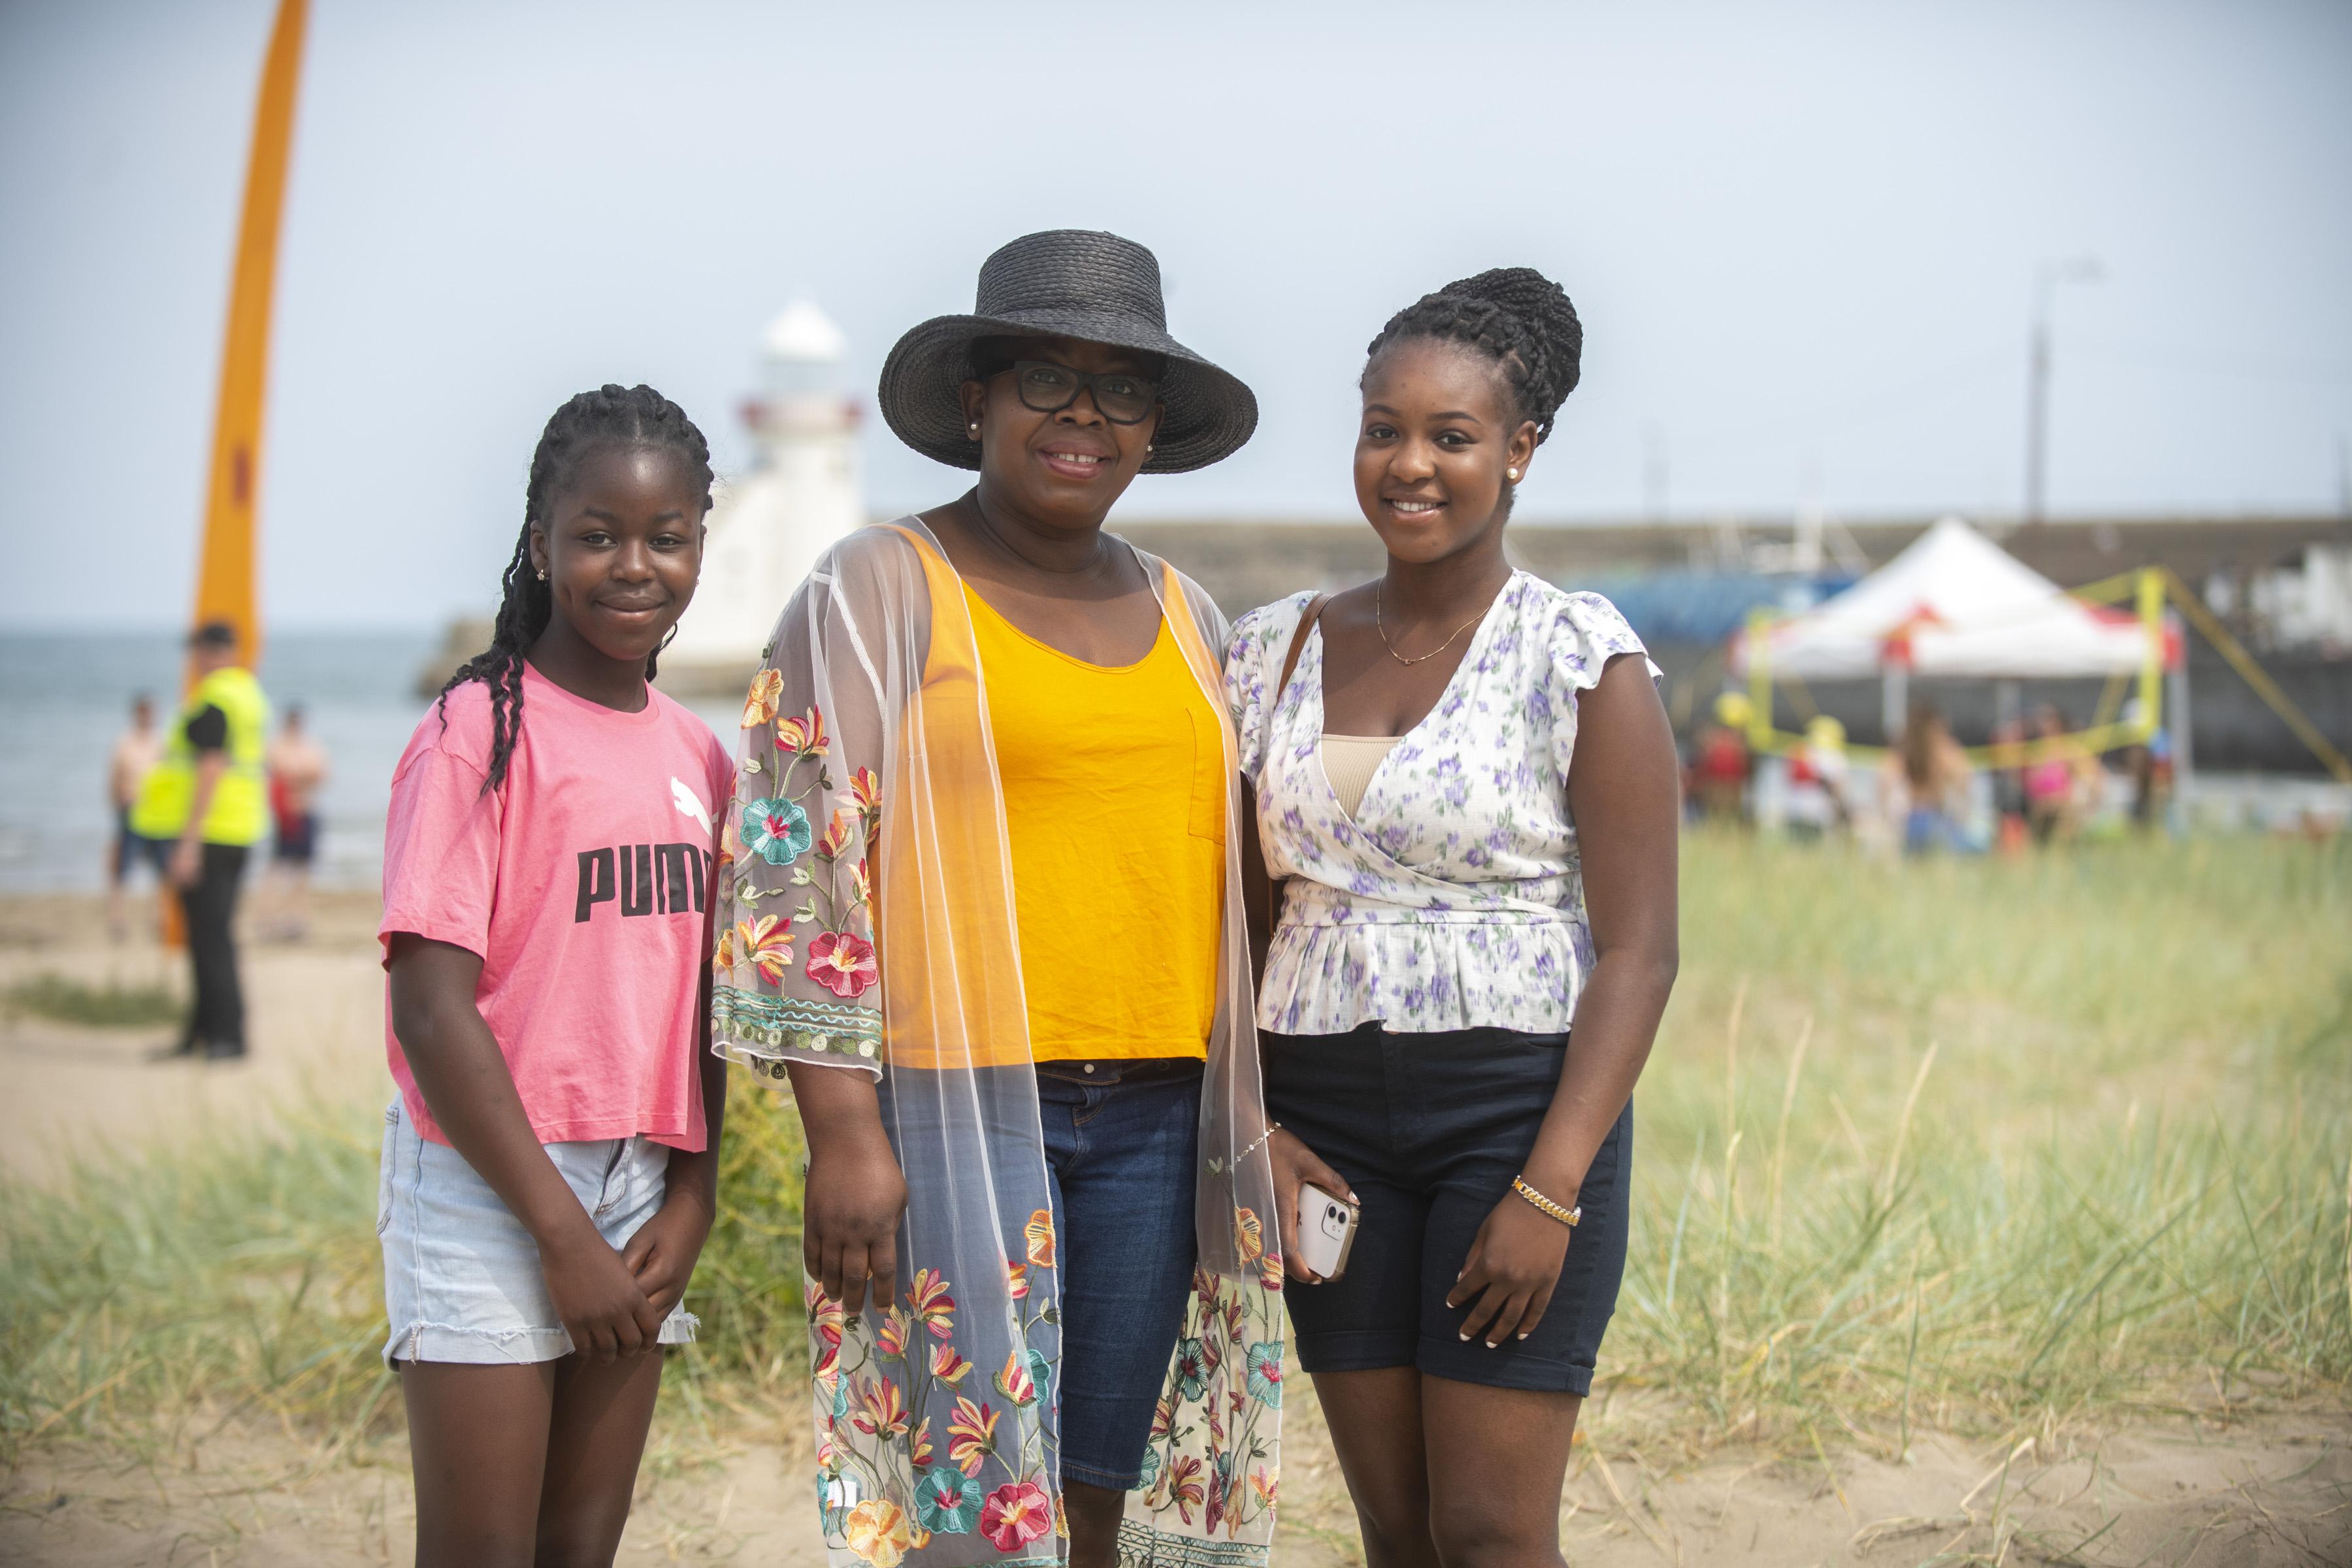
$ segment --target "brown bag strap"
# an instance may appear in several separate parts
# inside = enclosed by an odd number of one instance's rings
[[[1278,702],[1281,695],[1286,689],[1308,635],[1331,595],[1318,593],[1307,604],[1289,646],[1278,681],[1268,696],[1269,703]]]

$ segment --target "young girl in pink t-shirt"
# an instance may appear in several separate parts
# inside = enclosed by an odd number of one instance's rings
[[[420,1563],[609,1563],[617,1549],[661,1376],[660,1346],[693,1338],[683,1293],[713,1218],[724,1065],[705,1047],[715,815],[729,798],[731,760],[706,725],[648,685],[656,655],[695,593],[712,477],[706,440],[678,407],[647,386],[609,386],[572,398],[548,421],[530,467],[525,513],[489,650],[462,667],[420,724],[394,773],[383,864],[388,1058],[399,1091],[387,1110],[380,1205],[390,1337],[383,1354],[398,1373],[410,1424]]]

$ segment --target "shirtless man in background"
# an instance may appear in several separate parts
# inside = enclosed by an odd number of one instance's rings
[[[269,914],[264,933],[276,940],[299,941],[307,931],[307,892],[319,835],[318,796],[330,773],[325,752],[309,734],[301,705],[289,704],[282,725],[265,756],[276,838],[264,891]]]
[[[131,831],[129,814],[145,778],[160,755],[162,738],[156,730],[153,700],[142,691],[131,699],[130,725],[115,741],[109,763],[109,805],[116,826],[108,854],[108,918],[110,933],[119,942],[126,933],[126,885],[135,859],[149,858],[142,841]]]

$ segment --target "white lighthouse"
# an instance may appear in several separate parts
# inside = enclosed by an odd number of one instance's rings
[[[659,684],[675,695],[726,695],[746,686],[780,611],[819,556],[836,541],[866,521],[855,447],[858,407],[840,386],[846,342],[838,328],[812,302],[796,300],[769,325],[762,341],[762,390],[744,412],[757,446],[753,468],[723,490],[709,517],[699,586],[671,647],[660,658]]]

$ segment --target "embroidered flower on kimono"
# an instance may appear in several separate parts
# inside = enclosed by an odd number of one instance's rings
[[[732,941],[732,929],[721,931],[717,942],[712,960],[713,973],[724,975],[731,972],[735,963]]]
[[[1251,1208],[1237,1206],[1234,1216],[1234,1232],[1241,1262],[1245,1264],[1255,1261],[1263,1255],[1263,1233],[1260,1219]]]
[[[1030,1374],[1023,1351],[1017,1347],[1010,1352],[1003,1367],[994,1377],[995,1387],[1018,1407],[1024,1407],[1035,1402],[1038,1396],[1037,1388]]]
[[[893,1305],[876,1333],[877,1346],[883,1355],[897,1358],[905,1356],[908,1339],[912,1328],[912,1321],[906,1310]]]
[[[1247,1387],[1251,1395],[1268,1406],[1279,1408],[1281,1405],[1283,1368],[1283,1344],[1279,1342],[1250,1343],[1247,1352]]]
[[[740,728],[752,729],[769,722],[776,714],[782,689],[782,675],[772,668],[761,670],[751,680]]]
[[[1201,1399],[1204,1395],[1211,1365],[1202,1340],[1196,1338],[1181,1339],[1175,1352],[1173,1368],[1179,1390],[1183,1399],[1189,1401]]]
[[[804,973],[842,999],[854,999],[873,986],[879,975],[872,943],[851,931],[825,931],[810,942]]]
[[[972,1363],[960,1356],[951,1344],[942,1343],[932,1347],[929,1367],[931,1375],[936,1379],[951,1386],[957,1384],[972,1370]]]
[[[819,855],[828,860],[838,858],[852,843],[862,841],[859,815],[850,808],[841,808],[836,811],[816,845]]]
[[[819,1352],[814,1372],[821,1376],[832,1372],[837,1361],[843,1336],[845,1315],[842,1305],[826,1297],[820,1287],[811,1281],[803,1289],[812,1345]]]
[[[935,1269],[924,1268],[917,1271],[909,1286],[908,1303],[915,1315],[935,1338],[945,1340],[951,1337],[956,1302],[949,1291],[947,1280]]]
[[[740,815],[740,836],[747,849],[772,866],[788,867],[810,847],[814,837],[807,816],[798,804],[784,798],[766,798],[747,803]]]
[[[861,766],[853,771],[850,781],[852,796],[858,808],[875,818],[874,826],[878,828],[878,817],[881,803],[881,787],[877,774],[870,767]]]
[[[868,862],[864,858],[860,858],[854,867],[851,874],[853,896],[858,904],[871,908],[873,897]]]
[[[998,1414],[989,1405],[960,1395],[950,1421],[950,1458],[967,1477],[976,1477],[987,1458],[994,1455]]]
[[[1202,1460],[1196,1455],[1176,1455],[1169,1461],[1168,1482],[1170,1499],[1177,1503],[1181,1521],[1187,1524],[1192,1522],[1192,1508],[1204,1502],[1204,1486],[1199,1479],[1204,1468]]]
[[[733,932],[742,961],[755,964],[762,977],[772,984],[781,983],[793,956],[794,935],[777,915],[764,915],[738,921]]]
[[[908,1447],[909,1466],[918,1470],[925,1469],[932,1463],[933,1450],[927,1420],[913,1429]],[[918,1542],[919,1550],[922,1543]]]
[[[1278,1292],[1283,1289],[1286,1277],[1283,1258],[1277,1253],[1268,1252],[1260,1258],[1262,1288],[1269,1291]]]
[[[1150,1435],[1153,1440],[1168,1436],[1173,1429],[1176,1406],[1174,1401],[1163,1394],[1156,1403]]]
[[[802,719],[782,718],[775,722],[779,749],[803,755],[820,755],[828,752],[829,742],[820,710],[811,706]]]
[[[847,1548],[873,1568],[895,1568],[912,1546],[907,1519],[899,1505],[887,1499],[871,1499],[853,1508],[842,1528]]]
[[[1027,1261],[1045,1269],[1055,1267],[1055,1248],[1053,1218],[1050,1208],[1042,1207],[1034,1211],[1024,1228]]]
[[[852,1418],[853,1424],[859,1431],[888,1440],[902,1435],[908,1430],[912,1419],[897,1384],[885,1377],[877,1381],[859,1380],[857,1398],[858,1409]]]
[[[982,1506],[979,1521],[981,1531],[1002,1553],[1015,1551],[1047,1533],[1053,1527],[1054,1507],[1049,1494],[1033,1479],[1006,1483],[989,1495]]]
[[[1278,1487],[1277,1474],[1262,1466],[1251,1475],[1251,1484],[1253,1490],[1265,1507],[1270,1509],[1276,1505]]]
[[[922,1478],[915,1489],[914,1502],[917,1518],[929,1530],[944,1534],[962,1534],[971,1532],[981,1516],[983,1490],[976,1480],[950,1468],[934,1471]]]
[[[1023,1264],[1007,1260],[1005,1267],[1009,1297],[1014,1300],[1024,1299],[1029,1294],[1030,1287],[1027,1278],[1026,1267]]]

